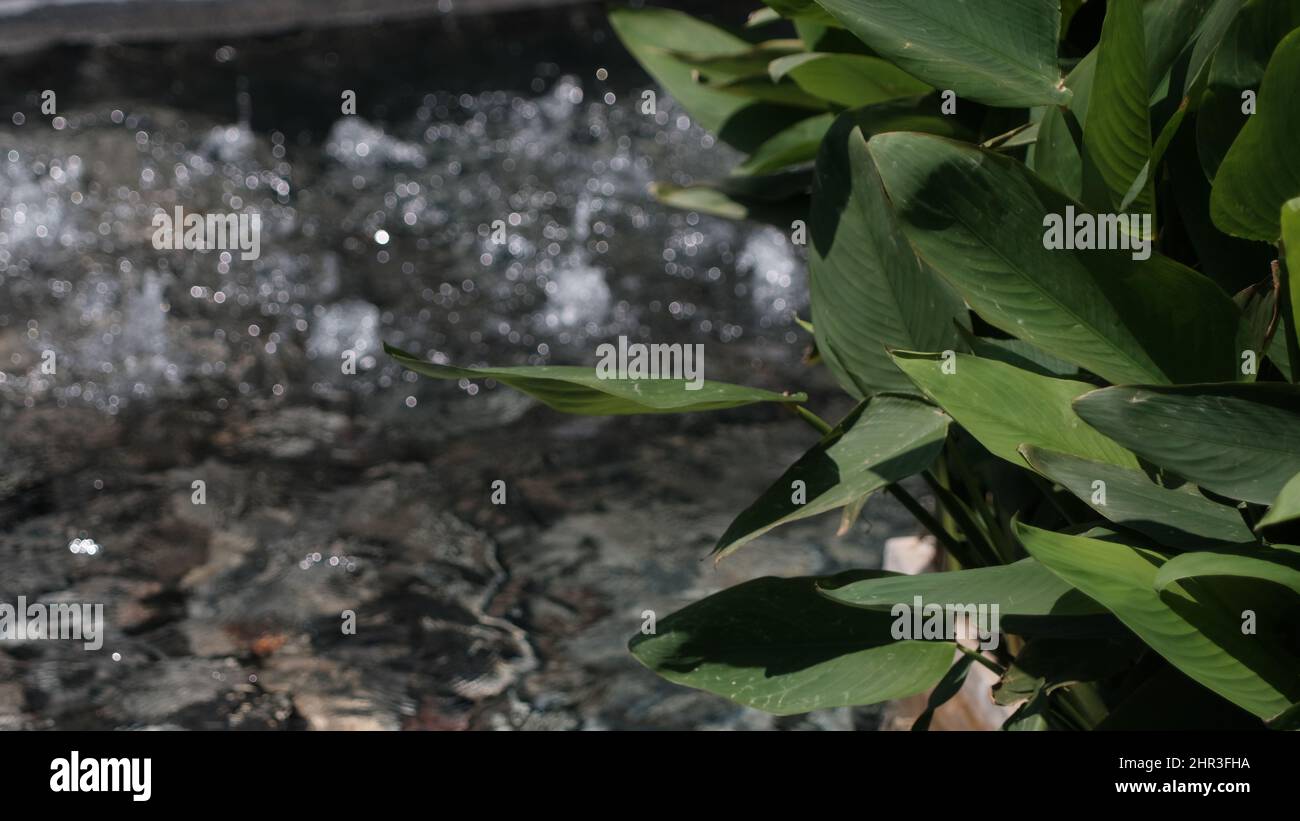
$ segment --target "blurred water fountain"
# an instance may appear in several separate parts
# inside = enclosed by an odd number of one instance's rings
[[[832,541],[833,525],[793,528],[725,571],[705,575],[699,559],[733,514],[808,443],[807,435],[770,407],[704,417],[596,421],[561,417],[497,386],[417,380],[382,355],[383,341],[453,364],[594,364],[596,345],[619,336],[706,344],[706,377],[776,388],[825,388],[826,376],[800,366],[807,289],[801,255],[779,230],[663,209],[646,192],[656,178],[682,183],[724,175],[737,158],[662,97],[657,117],[641,116],[634,103],[647,83],[589,7],[580,22],[450,34],[436,23],[383,26],[286,40],[98,48],[76,53],[77,93],[63,91],[57,120],[38,114],[36,78],[66,70],[55,53],[42,64],[0,65],[0,116],[0,559],[0,599],[56,591],[108,601],[111,633],[100,656],[62,648],[0,654],[0,679],[24,682],[17,690],[0,687],[0,726],[123,727],[775,726],[773,720],[654,680],[624,653],[643,607],[673,608],[700,593],[763,572],[821,572],[857,563],[890,532],[864,515],[858,541]],[[189,213],[254,211],[262,216],[261,256],[154,249],[152,218],[181,205]],[[487,506],[484,487],[505,475],[519,504]],[[338,90],[357,80],[359,114],[340,114]],[[471,72],[474,39],[496,34],[498,47]],[[358,613],[358,637],[339,635],[340,611]],[[383,86],[347,75],[378,64]],[[507,242],[492,241],[495,221],[505,222]],[[55,353],[56,373],[41,372],[46,351]],[[166,79],[134,67],[168,65]]]

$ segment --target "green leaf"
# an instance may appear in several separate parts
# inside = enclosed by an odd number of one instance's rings
[[[1193,486],[1185,484],[1176,488],[1163,487],[1153,482],[1143,471],[1103,464],[1027,445],[1022,452],[1029,464],[1042,475],[1063,486],[1098,513],[1116,524],[1131,528],[1163,544],[1180,549],[1198,549],[1208,544],[1253,544],[1257,541],[1236,509],[1207,499]]]
[[[1287,0],[1256,0],[1244,6],[1225,35],[1206,73],[1208,84],[1201,97],[1197,128],[1198,150],[1207,178],[1213,180],[1230,147],[1251,115],[1243,111],[1243,91],[1258,92],[1270,57],[1282,37],[1300,25],[1300,4]]]
[[[1002,362],[1039,375],[1055,378],[1074,378],[1079,376],[1079,368],[1071,363],[1045,353],[1020,339],[1002,339],[978,336],[963,327],[958,327],[959,332],[973,354],[981,358]]]
[[[1300,86],[1300,28],[1281,40],[1269,62],[1257,100],[1257,113],[1251,116],[1233,143],[1215,177],[1211,197],[1211,214],[1216,225],[1226,233],[1246,238],[1275,242],[1281,234],[1279,219],[1281,205],[1300,194],[1300,154],[1295,148],[1300,129],[1300,109],[1293,98],[1294,90]]]
[[[1151,161],[1151,128],[1148,110],[1147,60],[1142,11],[1138,0],[1109,0],[1099,47],[1093,94],[1084,126],[1082,178],[1084,200],[1098,211],[1154,213],[1154,197],[1149,178],[1149,165]],[[1136,196],[1129,197],[1130,189],[1136,189]]]
[[[810,217],[811,247],[809,257],[812,315],[819,351],[838,381],[851,394],[859,398],[878,391],[912,391],[912,383],[897,370],[886,353],[886,346],[945,350],[958,345],[953,320],[966,318],[961,300],[918,258],[902,234],[892,208],[881,187],[859,119],[877,112],[842,114],[826,137],[817,161]]]
[[[1065,105],[1071,95],[1063,86],[1056,58],[1060,18],[1059,0],[983,0],[977,3],[955,3],[950,0],[818,0],[819,4],[872,49],[912,75],[939,89],[954,90],[959,97],[995,106],[1021,107],[1042,104]]]
[[[745,25],[746,28],[756,28],[772,24],[778,22],[783,18],[776,10],[769,7],[765,7],[756,10],[751,13],[747,19]]]
[[[1089,383],[1046,377],[999,362],[957,353],[945,373],[945,358],[940,354],[894,351],[894,362],[912,381],[993,454],[1022,467],[1027,464],[1019,449],[1023,443],[1121,467],[1137,468],[1135,456],[1092,429],[1075,416],[1070,404],[1075,398],[1095,388]]]
[[[1287,481],[1267,512],[1258,522],[1257,529],[1275,541],[1282,533],[1293,534],[1300,529],[1300,472]]]
[[[1034,633],[1054,621],[1104,617],[1107,613],[1099,604],[1070,586],[1033,559],[1023,559],[1011,564],[946,572],[911,575],[892,575],[820,585],[823,595],[838,603],[887,613],[900,605],[913,606],[916,596],[924,603],[997,604],[1000,622],[1010,632]]]
[[[1300,677],[1295,676],[1296,660],[1265,635],[1243,635],[1238,617],[1224,607],[1207,585],[1172,583],[1161,595],[1155,588],[1156,576],[1167,559],[1160,554],[1143,548],[1054,533],[1018,523],[1017,533],[1028,552],[1055,574],[1106,607],[1151,648],[1196,681],[1264,720],[1285,712],[1300,694]]]
[[[801,121],[784,130],[762,144],[739,166],[735,169],[735,173],[749,175],[766,173],[813,160],[824,137],[837,116],[832,113],[825,113]]]
[[[706,129],[717,132],[727,119],[749,103],[733,96],[706,89],[695,82],[691,65],[674,56],[673,51],[690,52],[698,57],[707,55],[715,57],[742,55],[751,50],[751,44],[723,30],[680,12],[663,9],[615,9],[610,12],[610,24],[624,45],[651,75]]]
[[[953,664],[954,643],[944,641],[893,641],[889,638],[890,616],[837,605],[817,593],[815,578],[780,579],[768,577],[750,581],[705,598],[659,621],[655,635],[636,635],[629,645],[634,656],[647,667],[672,682],[717,694],[743,705],[784,716],[840,706],[871,704],[916,694],[933,686]]]
[[[1195,34],[1195,44],[1192,51],[1184,85],[1184,93],[1197,85],[1203,73],[1209,70],[1211,62],[1235,19],[1245,3],[1245,0],[1215,0],[1214,4],[1203,18]]]
[[[1300,5],[1291,0],[1252,0],[1243,6],[1223,37],[1211,63],[1208,78],[1209,86],[1237,89],[1258,89],[1270,59],[1281,39],[1300,25]]]
[[[797,119],[808,115],[805,110],[758,102],[730,93],[714,90],[695,81],[695,67],[675,56],[674,52],[688,52],[694,60],[709,57],[735,57],[751,51],[752,44],[723,30],[680,12],[664,9],[615,9],[610,12],[610,24],[622,42],[647,72],[702,126],[742,151],[749,151]]]
[[[941,114],[939,97],[933,95],[924,97],[903,98],[865,106],[845,112],[842,116],[856,124],[865,136],[890,131],[913,131],[965,139],[975,136],[959,119]],[[749,158],[734,170],[735,174],[748,175],[769,172],[814,159],[837,114],[828,113],[814,116],[796,123],[759,146]]]
[[[1175,387],[1122,386],[1102,389],[1084,395],[1074,402],[1075,412],[1090,425],[1152,463],[1168,469],[1210,491],[1233,499],[1270,504],[1293,475],[1300,471],[1300,387],[1278,383],[1257,383],[1198,385]]]
[[[1237,378],[1239,310],[1210,279],[1154,251],[1148,260],[1135,260],[1127,250],[1048,250],[1045,235],[1052,214],[1064,227],[1068,214],[1086,210],[1038,179],[1019,162],[992,152],[933,136],[904,133],[875,135],[868,144],[867,156],[873,160],[907,236],[921,258],[951,283],[982,318],[1004,331],[1116,383],[1222,381]]]
[[[769,223],[788,231],[795,219],[806,219],[809,211],[808,189],[812,176],[808,170],[789,170],[766,175],[734,176],[719,181],[681,186],[664,183],[651,184],[650,191],[659,201],[676,208],[700,212],[731,219],[751,219]]]
[[[1260,549],[1251,551],[1206,550],[1183,554],[1172,558],[1161,567],[1155,578],[1154,586],[1158,592],[1186,579],[1211,576],[1240,577],[1266,581],[1286,587],[1296,593],[1300,593],[1300,554],[1285,550]]]
[[[1272,334],[1279,316],[1279,282],[1277,277],[1270,277],[1244,289],[1233,297],[1234,301],[1242,310],[1242,332],[1239,338],[1243,357],[1254,356],[1254,368],[1247,369],[1243,359],[1243,369],[1252,371],[1243,375],[1241,381],[1255,381],[1258,375],[1255,371],[1260,367],[1260,360],[1267,355]]]
[[[788,76],[806,92],[816,97],[846,107],[859,107],[901,97],[925,95],[933,89],[881,58],[850,54],[809,53],[805,52],[776,59],[770,64],[769,71],[773,82]]]
[[[882,394],[865,401],[793,465],[754,502],[732,522],[713,550],[719,560],[775,527],[849,505],[883,487],[924,470],[934,462],[946,437],[948,419],[941,411],[918,399]],[[795,482],[802,482],[802,502],[798,501]]]
[[[1181,54],[1190,53],[1191,48],[1202,32],[1200,26],[1214,0],[1149,0],[1141,5],[1147,63],[1147,88],[1154,93],[1171,84],[1170,69],[1176,65]],[[1168,96],[1183,97],[1182,88],[1174,81]]]
[[[671,56],[699,71],[701,75],[718,80],[760,76],[766,73],[768,65],[774,60],[803,52],[802,44],[798,39],[767,40],[742,51],[721,53],[711,52],[698,53],[676,50],[670,52]]]
[[[817,111],[829,108],[826,102],[808,93],[793,82],[774,82],[765,75],[733,79],[711,80],[702,77],[698,80],[702,87],[737,96],[759,101]]]
[[[1300,351],[1300,198],[1296,198],[1284,203],[1280,217],[1285,265],[1283,280],[1284,293],[1282,296],[1286,309],[1283,319],[1290,336],[1287,349],[1289,360],[1289,351],[1293,348]]]
[[[1180,57],[1199,34],[1197,26],[1211,0],[1148,0],[1140,4],[1140,21],[1133,20],[1131,4],[1117,10],[1104,26],[1112,45],[1106,71],[1108,91],[1100,92],[1098,113],[1093,116],[1089,103],[1097,71],[1100,46],[1087,54],[1072,70],[1065,83],[1074,94],[1070,110],[1080,124],[1094,116],[1092,134],[1084,129],[1085,142],[1091,142],[1092,194],[1084,197],[1080,148],[1063,111],[1052,106],[1042,112],[1041,146],[1027,162],[1044,180],[1072,198],[1083,198],[1100,209],[1107,200],[1103,179],[1096,176],[1097,171],[1108,167],[1103,160],[1123,161],[1127,156],[1130,167],[1129,185],[1113,184],[1120,197],[1108,210],[1117,210],[1131,189],[1148,197],[1151,169],[1157,166],[1162,151],[1150,147],[1150,137],[1157,125],[1156,112],[1148,113],[1148,99],[1139,99],[1138,89],[1145,89],[1155,103],[1172,97],[1171,106],[1182,100],[1182,89],[1170,76]],[[1179,107],[1161,132],[1157,146],[1172,139],[1185,109]],[[1136,210],[1151,212],[1144,199]],[[1137,138],[1137,131],[1146,131],[1145,143]],[[1135,38],[1139,29],[1144,35],[1140,41]],[[1131,151],[1121,150],[1127,142]]]
[[[1055,106],[1049,106],[1042,110],[1039,134],[1028,163],[1043,181],[1077,201],[1082,195],[1082,162],[1079,145],[1067,119],[1073,117],[1079,122],[1086,120],[1097,66],[1098,50],[1094,49],[1079,62],[1066,78],[1066,86],[1074,95],[1070,110],[1066,111]]]
[[[583,415],[613,415],[686,412],[725,409],[761,402],[799,403],[807,400],[803,393],[786,395],[720,382],[702,381],[700,389],[687,389],[691,382],[681,379],[601,379],[596,368],[569,366],[463,368],[427,362],[386,344],[385,351],[398,363],[417,373],[440,379],[492,379],[522,392],[559,411]]]

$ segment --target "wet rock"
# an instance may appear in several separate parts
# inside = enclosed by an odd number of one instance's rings
[[[215,444],[231,457],[249,459],[301,460],[316,457],[329,458],[351,427],[347,416],[309,407],[289,407],[270,414],[258,415],[245,424],[222,431],[214,438]]]

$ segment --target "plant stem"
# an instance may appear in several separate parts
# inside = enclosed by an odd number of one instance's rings
[[[1006,670],[1002,666],[991,660],[979,652],[966,647],[959,642],[956,645],[959,650],[984,666],[999,676],[1005,675]]]
[[[1031,473],[1030,476],[1035,485],[1049,504],[1065,521],[1069,526],[1077,523],[1076,519],[1067,512],[1063,505],[1056,498],[1055,493],[1051,484],[1037,474]]]
[[[816,430],[823,436],[830,433],[833,429],[831,425],[803,406],[796,404],[790,406],[796,414]]]
[[[947,513],[945,520],[951,520],[981,558],[983,565],[994,565],[1006,563],[1005,558],[1001,556],[987,537],[987,533],[975,520],[969,510],[964,507],[960,499],[947,488],[930,470],[922,471],[922,477],[930,487],[942,509]]]
[[[946,464],[951,474],[963,485],[974,507],[975,513],[983,524],[985,535],[995,553],[1001,558],[1002,563],[1006,563],[1017,555],[1017,541],[1003,526],[1004,525],[985,498],[983,489],[976,474],[972,471],[966,462],[957,443],[951,439],[945,446]]]
[[[967,552],[939,522],[913,497],[897,483],[886,486],[886,491],[892,494],[925,528],[929,530],[942,545],[951,553],[959,557],[965,556]]]

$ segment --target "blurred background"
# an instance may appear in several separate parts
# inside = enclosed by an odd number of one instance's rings
[[[908,516],[889,497],[872,498],[852,532],[836,538],[836,515],[780,528],[716,568],[707,553],[729,522],[814,441],[809,429],[775,405],[685,416],[598,419],[563,416],[498,386],[416,379],[383,356],[383,341],[452,364],[594,364],[597,344],[618,338],[704,344],[707,378],[808,393],[823,418],[849,410],[822,368],[804,366],[807,285],[803,254],[779,229],[666,209],[647,194],[649,183],[722,177],[737,159],[660,93],[657,115],[639,112],[640,91],[654,87],[610,31],[602,4],[530,0],[124,0],[119,2],[0,0],[0,600],[104,602],[108,633],[98,653],[69,641],[0,642],[0,728],[386,729],[877,728],[887,717],[867,708],[779,719],[658,680],[625,650],[647,609],[661,616],[714,591],[763,574],[812,574],[879,565],[884,540],[913,533]],[[151,218],[180,205],[189,213],[255,211],[262,217],[261,257],[153,249]],[[668,3],[719,23],[743,22],[749,3]],[[507,220],[508,244],[490,242],[490,223]],[[507,505],[489,503],[495,479],[508,485]],[[356,91],[356,115],[341,113],[342,91]],[[56,91],[57,114],[41,113],[44,90]],[[342,611],[356,612],[356,635],[341,632]],[[358,353],[356,374],[341,372],[344,351]],[[193,504],[194,481],[205,482],[206,504]],[[42,373],[44,352],[54,351],[57,371]]]

